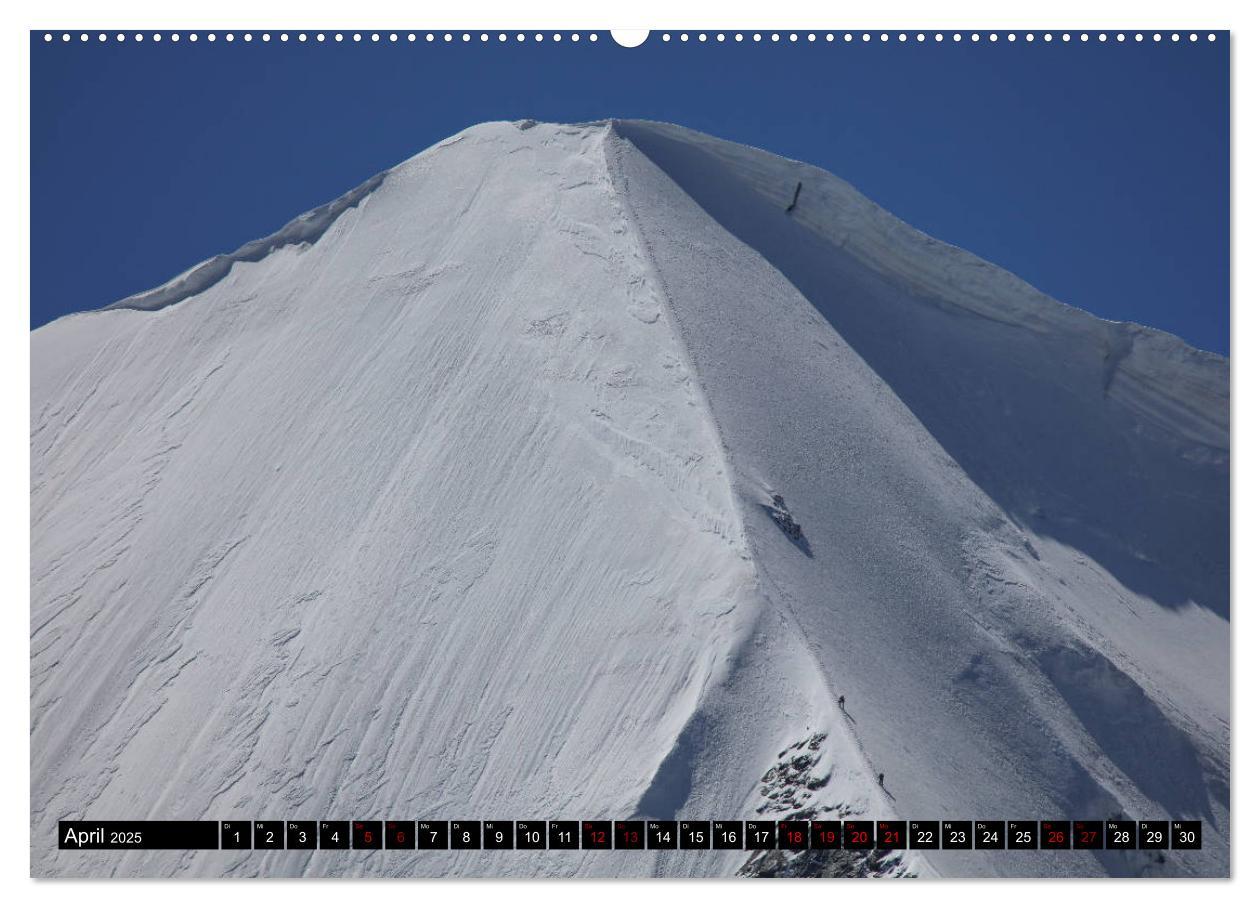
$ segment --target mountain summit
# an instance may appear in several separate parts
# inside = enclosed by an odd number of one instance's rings
[[[915,231],[825,171],[678,127],[635,120],[563,126],[526,121],[473,126],[259,241],[104,310],[64,317],[31,336],[31,872],[41,875],[728,875],[766,871],[765,857],[739,851],[519,852],[58,852],[58,819],[570,818],[1203,819],[1203,851],[913,851],[836,872],[965,875],[1228,874],[1229,864],[1229,362],[1152,329],[1104,321],[1054,301],[1003,270]]]

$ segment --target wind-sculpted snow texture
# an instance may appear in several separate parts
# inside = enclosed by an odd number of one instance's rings
[[[1204,818],[1203,852],[910,852],[902,862],[834,862],[816,872],[929,875],[1227,874],[1229,866],[1228,363],[1153,330],[1101,321],[1048,299],[1003,271],[917,233],[823,171],[676,127],[628,121],[567,126],[520,122],[474,126],[272,235],[109,310],[65,317],[32,333],[31,861],[35,875],[722,875],[774,872],[783,862],[739,852],[57,852],[57,819],[670,818],[1101,818],[1113,815]],[[809,741],[808,785],[774,770]]]

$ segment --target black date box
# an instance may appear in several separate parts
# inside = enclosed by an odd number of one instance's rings
[[[1159,821],[1147,820],[1138,822],[1138,832],[1139,848],[1149,850],[1169,848],[1170,828],[1170,821]]]
[[[1006,848],[1006,834],[1005,821],[976,821],[974,825],[974,848],[978,850],[1000,850]]]
[[[514,846],[514,834],[512,821],[484,821],[483,826],[483,848],[489,850],[511,850]]]
[[[319,849],[324,850],[348,850],[350,846],[350,821],[319,821]]]
[[[646,821],[628,821],[616,821],[614,825],[614,844],[616,849],[646,849]]]
[[[908,821],[908,845],[910,849],[940,849],[941,825],[939,821]]]
[[[1104,821],[1084,821],[1078,820],[1072,822],[1072,849],[1094,850],[1103,848],[1105,839]]]
[[[353,821],[351,825],[352,836],[351,840],[352,848],[359,850],[374,850],[383,848],[383,821]]]
[[[447,850],[450,846],[450,821],[425,821],[421,820],[417,824],[416,842],[419,849],[434,850]]]
[[[1037,821],[1027,820],[1013,820],[1007,822],[1007,848],[1011,850],[1034,850],[1038,848],[1039,834]]]
[[[1172,820],[1171,825],[1171,847],[1176,850],[1200,850],[1202,846],[1202,820]]]
[[[745,850],[771,850],[778,848],[776,833],[776,824],[771,821],[746,821],[745,826]]]
[[[1137,822],[1130,820],[1107,820],[1105,824],[1105,847],[1109,849],[1132,850],[1137,848]]]
[[[972,821],[942,821],[941,840],[942,848],[948,850],[968,850],[972,849],[973,830]]]
[[[898,850],[906,848],[908,831],[906,821],[876,821],[875,829],[876,835],[876,848],[882,850]]]
[[[810,845],[812,849],[830,850],[841,849],[844,845],[844,823],[837,821],[811,821],[810,826]]]
[[[1069,822],[1064,820],[1044,820],[1039,822],[1039,848],[1049,850],[1062,850],[1070,848],[1071,831]]]
[[[850,850],[871,850],[874,846],[874,821],[859,821],[847,820],[843,822],[844,848]]]
[[[450,849],[465,850],[479,850],[481,846],[481,821],[469,821],[450,821]]]
[[[579,821],[549,821],[548,826],[548,848],[555,850],[575,850],[580,847],[579,830]]]
[[[254,848],[265,850],[282,849],[284,845],[284,821],[254,821],[253,826],[253,832]]]
[[[499,820],[501,821],[487,821],[483,822],[482,836],[483,848],[489,850],[511,850],[514,846],[514,833],[512,821]]]
[[[546,848],[546,821],[516,821],[515,826],[515,841],[517,850],[542,850]]]
[[[808,823],[795,821],[779,821],[778,826],[778,840],[780,849],[791,850],[804,850],[808,848],[809,840],[809,834]]]
[[[220,828],[221,849],[243,850],[252,848],[252,826],[250,821],[221,821]]]
[[[676,849],[678,845],[678,821],[647,821],[647,848],[652,849]]]
[[[730,849],[739,850],[743,849],[743,821],[713,821],[713,849]]]
[[[411,820],[405,821],[385,821],[384,844],[385,849],[412,850],[416,849],[416,822]]]
[[[687,850],[707,850],[711,848],[712,836],[711,822],[707,821],[680,821],[679,828],[679,840],[680,848]]]
[[[582,848],[590,850],[608,850],[612,848],[612,821],[582,821],[581,829]]]
[[[286,821],[285,832],[286,849],[315,849],[317,845],[317,825],[315,821]]]

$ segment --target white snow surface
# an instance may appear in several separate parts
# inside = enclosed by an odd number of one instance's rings
[[[1202,852],[914,852],[909,868],[920,875],[1221,875],[1229,873],[1229,362],[1152,329],[1104,321],[1051,300],[999,268],[912,230],[830,173],[674,126],[633,121],[564,125],[485,123],[442,142],[274,234],[106,310],[71,315],[34,331],[31,340],[31,870],[36,876],[457,875],[733,875],[748,855],[738,852],[62,852],[54,844],[58,819],[429,819],[760,818],[761,777],[792,744],[821,731],[828,783],[807,797],[873,819],[1203,818]],[[771,495],[781,494],[804,535],[794,543],[770,516]]]

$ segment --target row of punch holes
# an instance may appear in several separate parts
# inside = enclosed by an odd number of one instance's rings
[[[773,43],[785,39],[790,42],[798,41],[907,43],[982,42],[996,43],[1001,41],[1048,42],[1094,41],[1105,43],[1110,40],[1121,43],[1127,40],[1162,42],[1166,36],[1171,42],[1180,42],[1183,36],[1177,32],[1166,35],[1159,33],[1069,33],[960,32],[948,33],[901,32],[789,33],[723,33],[680,33],[662,32],[657,37],[662,43],[696,41],[702,43],[712,40],[721,43],[730,39],[737,43],[749,40],[756,43],[766,39]],[[549,39],[553,43],[564,42],[599,41],[598,33],[581,34],[505,32],[457,33],[374,32],[332,33],[281,32],[276,36],[281,43],[289,40],[323,42],[363,41],[396,43],[400,41],[434,43],[510,41],[543,43]],[[229,43],[239,40],[249,43],[256,39],[252,32],[237,33],[149,33],[137,32],[133,34],[118,32],[112,38],[117,42],[168,41],[172,43],[222,40]],[[94,37],[86,32],[75,34],[64,32],[58,35],[47,31],[42,38],[47,44],[59,40],[67,44],[77,37],[80,42],[89,42]],[[614,31],[612,40],[624,46],[638,46],[648,35],[629,34],[624,37]],[[272,33],[264,32],[257,36],[263,43],[273,40]],[[105,32],[95,35],[97,42],[107,42],[111,38]],[[1191,32],[1185,36],[1191,43],[1200,40],[1200,34]],[[1208,33],[1205,37],[1210,43],[1216,40],[1216,34]]]

